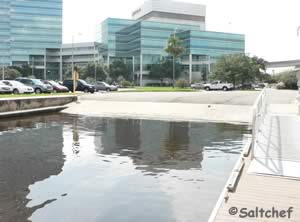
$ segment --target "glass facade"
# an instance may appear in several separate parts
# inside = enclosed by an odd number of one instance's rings
[[[179,18],[178,23],[168,23],[164,20],[158,21],[142,19],[138,20],[113,19],[109,18],[101,24],[101,32],[98,32],[98,38],[101,42],[102,47],[99,51],[107,65],[111,63],[114,59],[118,59],[123,58],[125,62],[131,60],[133,64],[133,75],[136,79],[140,79],[140,85],[149,83],[147,79],[152,65],[160,62],[165,57],[169,57],[165,50],[168,39],[174,34],[181,39],[186,50],[178,61],[181,65],[181,77],[188,79],[191,82],[205,79],[212,70],[217,59],[224,55],[243,53],[245,52],[245,36],[240,34],[206,31],[201,27],[200,23],[190,24],[185,24]]]
[[[186,54],[199,55],[204,55],[208,56],[213,60],[215,60],[221,56],[224,55],[240,53],[244,53],[245,47],[245,39],[244,35],[228,33],[215,32],[205,31],[190,30],[176,34],[184,43],[186,50]]]
[[[131,25],[135,23],[135,21],[133,20],[119,19],[111,18],[107,18],[101,25],[101,31],[98,31],[98,34],[101,34],[101,37],[97,35],[97,39],[101,39],[101,42],[104,46],[105,50],[101,51],[104,56],[116,56],[116,33],[126,27]]]
[[[104,47],[100,53],[105,56],[110,56],[110,60],[105,59],[109,64],[113,59],[126,58],[134,58],[134,69],[138,73],[143,67],[143,74],[148,74],[152,64],[158,63],[163,57],[168,56],[164,49],[170,36],[174,34],[182,40],[183,44],[186,49],[180,60],[182,65],[183,75],[188,76],[191,70],[198,78],[210,72],[211,68],[210,64],[215,62],[220,56],[239,53],[244,53],[245,49],[245,36],[238,34],[204,31],[199,26],[147,21],[140,21],[116,19],[108,19],[102,23],[102,43]],[[192,69],[189,68],[190,62],[190,54],[192,62]],[[143,65],[140,65],[141,61]]]
[[[31,62],[31,56],[45,56],[47,48],[60,48],[62,43],[62,0],[0,0],[0,58],[5,64],[18,65]]]
[[[183,58],[190,54],[195,55],[200,55],[214,60],[223,55],[239,53],[244,53],[245,47],[245,39],[244,35],[228,33],[201,31],[199,26],[184,25],[178,24],[172,24],[148,21],[140,21],[117,19],[107,19],[102,24],[102,43],[105,47],[102,48],[102,54],[114,57],[125,57],[140,56],[141,54],[146,57],[144,61],[150,60],[151,63],[153,59],[149,58],[149,54],[157,58],[167,55],[164,49],[170,36],[175,33],[183,42],[186,49],[185,54]]]

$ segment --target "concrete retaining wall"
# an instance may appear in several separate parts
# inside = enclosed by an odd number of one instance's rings
[[[50,107],[52,107],[63,106],[72,102],[77,101],[77,96],[49,96],[18,98],[6,98],[0,99],[0,113],[5,112],[10,112],[28,110]]]

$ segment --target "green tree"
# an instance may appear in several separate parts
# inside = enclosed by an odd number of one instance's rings
[[[32,66],[31,68],[28,64],[24,64],[20,67],[21,66],[10,66],[9,68],[17,70],[21,75],[23,77],[27,77],[31,75],[32,75]]]
[[[7,68],[9,69],[5,69],[4,76],[5,79],[8,80],[14,80],[19,77],[21,77],[21,73],[17,70],[12,68]]]
[[[172,78],[173,75],[172,62],[170,59],[164,58],[162,60],[155,64],[151,65],[149,76],[152,79],[158,79],[162,82],[164,78]],[[180,64],[178,63],[176,63],[175,74],[175,78],[178,78],[180,75]]]
[[[182,40],[176,37],[175,32],[174,35],[170,36],[169,41],[168,39],[167,47],[165,49],[166,52],[173,57],[173,87],[175,87],[175,72],[176,66],[175,66],[177,58],[181,56],[184,53],[185,49],[182,45]]]
[[[96,76],[96,81],[101,81],[105,80],[107,76],[106,74],[103,66],[99,64],[96,64],[96,71],[95,68],[95,64],[93,63],[89,63],[89,64],[82,68],[80,74],[80,78],[83,79],[94,79],[95,81],[95,74]]]
[[[114,60],[110,65],[108,70],[110,78],[114,79],[112,80],[117,80],[119,76],[121,76],[125,79],[127,80],[131,80],[131,70],[129,66],[130,65],[125,64],[123,60]]]
[[[212,78],[215,79],[226,81],[230,82],[234,84],[234,87],[237,84],[241,84],[249,82],[253,82],[256,80],[262,80],[264,76],[265,66],[265,61],[256,57],[250,57],[246,55],[242,54],[236,54],[230,55],[222,56],[217,62],[214,67],[214,70]]]

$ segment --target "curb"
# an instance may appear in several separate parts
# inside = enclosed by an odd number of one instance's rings
[[[50,107],[34,109],[24,110],[18,111],[4,112],[0,113],[0,119],[14,117],[18,117],[27,116],[35,114],[47,113],[54,112],[59,112],[69,107],[67,106],[53,106],[55,107]]]

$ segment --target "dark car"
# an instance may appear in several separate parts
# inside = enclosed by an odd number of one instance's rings
[[[113,91],[117,91],[118,89],[118,87],[113,85],[110,85],[104,82],[100,82],[98,80],[95,86],[96,91],[108,91],[106,92]]]
[[[61,85],[58,83],[54,81],[50,80],[44,80],[43,82],[46,84],[48,84],[52,86],[53,87],[53,91],[56,92],[60,93],[63,92],[69,92],[69,89],[66,87],[62,85]]]
[[[83,80],[77,80],[77,84],[76,91],[81,91],[86,93],[91,92],[89,93],[94,93],[95,91],[95,87],[92,85],[87,83]],[[64,80],[63,82],[63,86],[67,87],[70,90],[68,91],[73,91],[73,80]]]
[[[29,86],[33,88],[35,93],[37,94],[44,93],[51,93],[53,89],[50,85],[48,85],[44,84],[41,80],[37,79],[21,78],[17,78],[16,81],[18,81],[24,84],[25,85]]]
[[[254,89],[254,87],[252,83],[245,83],[241,84],[240,83],[237,87],[236,85],[236,89],[243,90],[249,90]]]

